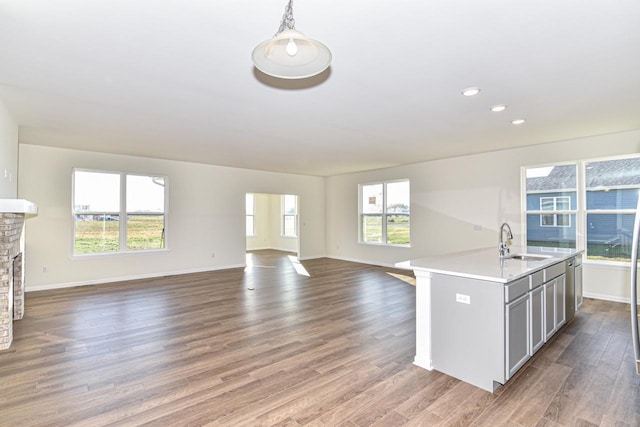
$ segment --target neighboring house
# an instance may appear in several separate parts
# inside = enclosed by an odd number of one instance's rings
[[[546,246],[552,243],[559,243],[561,247],[575,247],[576,239],[576,216],[572,213],[552,213],[548,214],[531,214],[527,216],[527,236],[529,244],[534,244]],[[555,211],[558,208],[564,208],[561,210],[571,210],[576,208],[576,192],[566,193],[558,190],[554,192],[534,193],[527,193],[527,206],[532,207],[536,210],[551,210]]]

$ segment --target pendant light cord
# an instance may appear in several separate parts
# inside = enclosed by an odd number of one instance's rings
[[[278,30],[274,36],[276,36],[287,29],[295,30],[295,20],[293,16],[293,0],[289,0],[284,13]]]

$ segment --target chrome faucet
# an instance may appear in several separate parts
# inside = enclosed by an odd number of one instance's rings
[[[500,229],[499,244],[499,257],[503,257],[509,253],[509,248],[508,241],[513,238],[512,231],[509,225],[506,222],[501,225]],[[506,226],[507,232],[507,241],[504,241],[503,236],[504,238],[504,230]]]

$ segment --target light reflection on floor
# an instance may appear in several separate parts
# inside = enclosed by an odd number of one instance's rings
[[[403,281],[413,286],[416,286],[416,281],[415,277],[408,275],[401,274],[389,272],[387,272],[387,274],[398,279]]]
[[[245,260],[246,266],[245,271],[252,267],[261,268],[276,268],[276,266],[264,265],[257,264],[255,263],[254,254],[250,253],[246,253],[246,262]]]
[[[296,256],[289,255],[288,258],[294,268],[299,275],[304,275],[302,276],[310,277],[310,275],[303,265],[300,262]]]
[[[278,267],[275,265],[268,265],[255,263],[257,258],[251,253],[246,253],[246,266],[245,271],[250,271],[251,268],[265,268],[274,269]],[[292,255],[288,255],[288,259],[291,265],[299,275],[310,277],[309,273],[299,260],[297,256]]]

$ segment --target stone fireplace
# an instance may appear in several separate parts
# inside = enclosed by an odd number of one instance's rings
[[[0,350],[8,349],[13,339],[13,321],[21,319],[24,314],[24,256],[25,242],[24,237],[25,219],[30,215],[34,215],[37,211],[37,206],[30,202],[14,199],[0,199]]]

